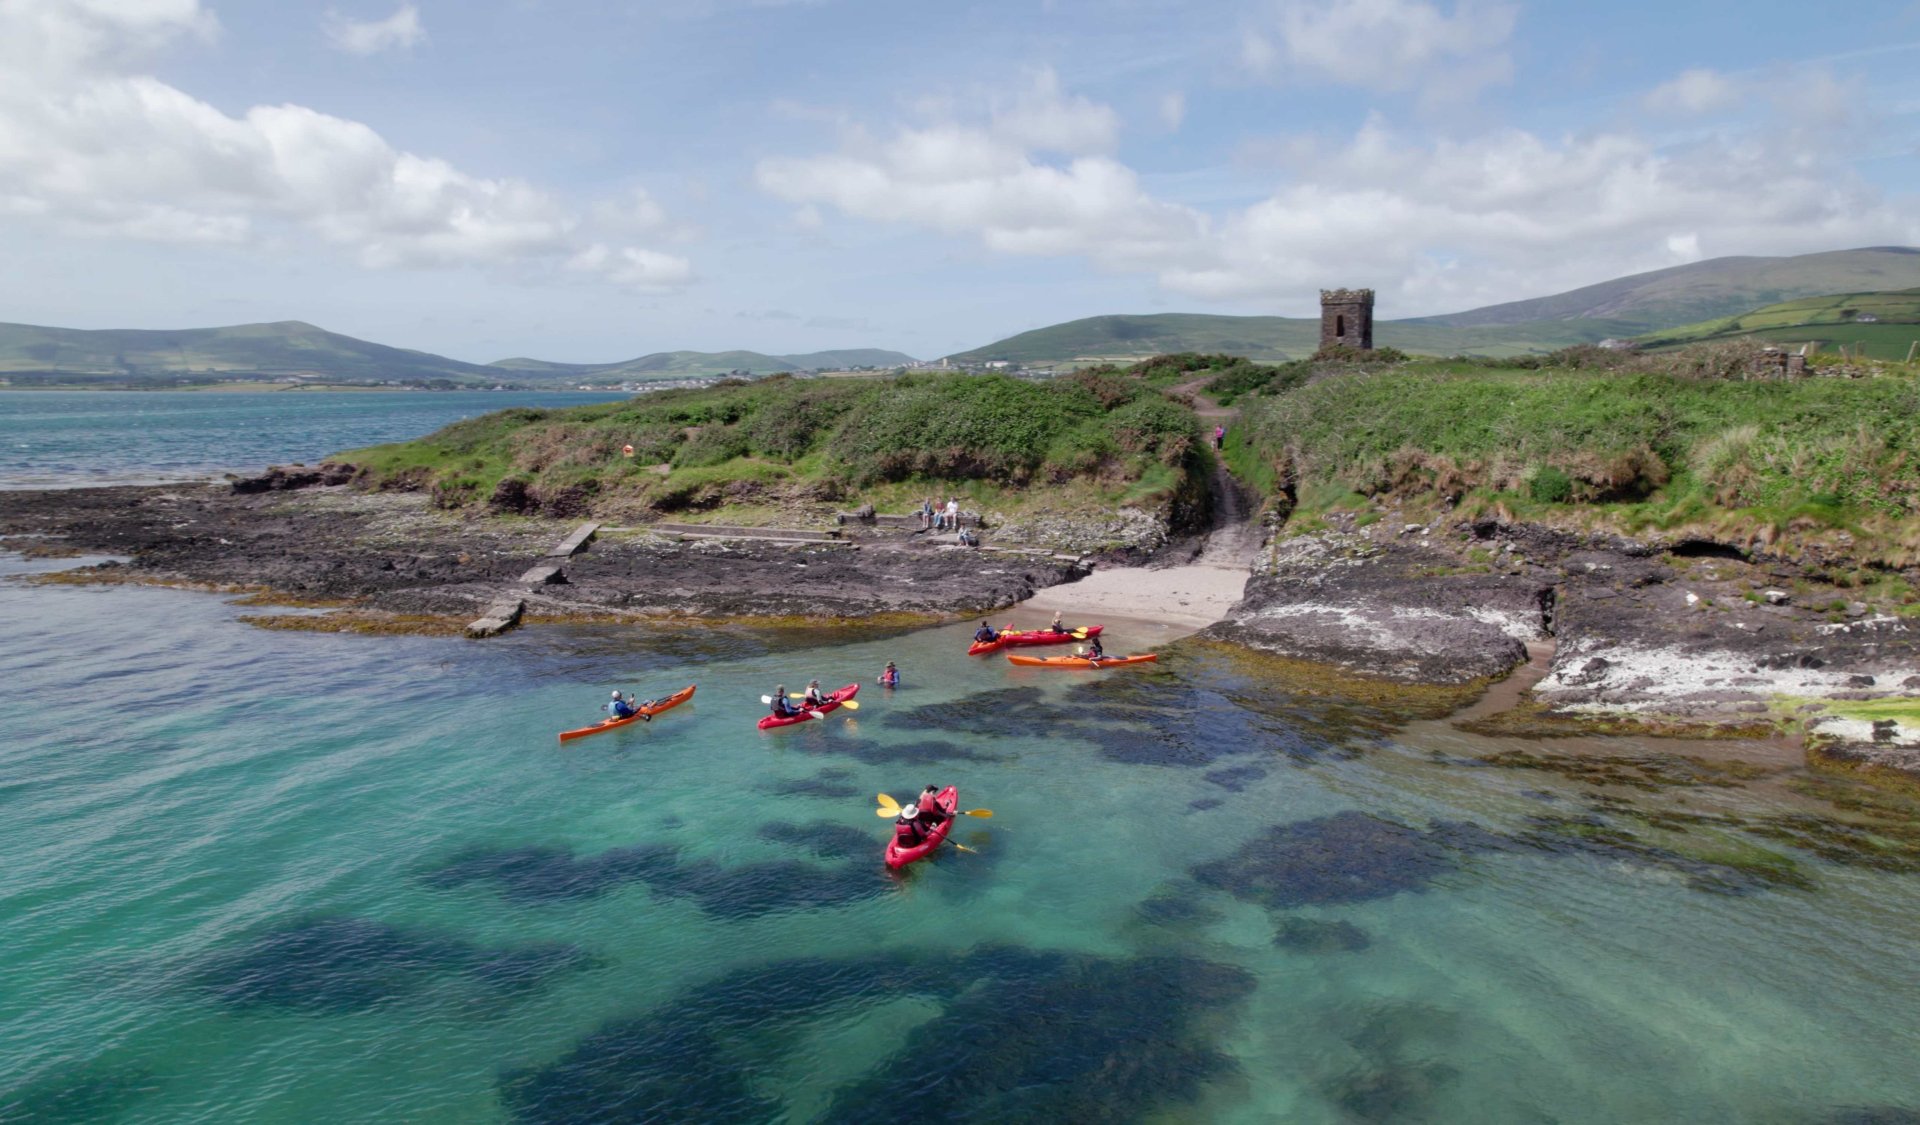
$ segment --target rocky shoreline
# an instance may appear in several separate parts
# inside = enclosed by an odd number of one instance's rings
[[[63,573],[62,581],[168,584],[259,594],[262,601],[339,607],[338,620],[307,618],[288,622],[313,629],[366,624],[370,631],[436,631],[433,621],[452,627],[474,619],[508,589],[524,599],[531,619],[615,620],[667,617],[865,619],[880,615],[934,618],[985,612],[1086,573],[1078,562],[1046,555],[975,550],[920,539],[856,545],[698,541],[685,543],[640,529],[603,532],[589,548],[566,562],[564,581],[527,587],[519,581],[570,528],[565,522],[530,518],[474,518],[435,509],[423,493],[363,492],[318,479],[261,487],[257,479],[226,484],[0,492],[0,546],[32,555],[112,555],[124,559]],[[406,617],[410,627],[380,630],[382,618]]]
[[[1739,547],[1697,540],[1642,542],[1483,519],[1415,523],[1390,511],[1304,535],[1279,536],[1263,550],[1241,599],[1204,637],[1399,684],[1466,686],[1502,678],[1527,661],[1529,646],[1552,651],[1545,673],[1504,721],[1504,732],[1536,737],[1605,728],[1678,733],[1804,729],[1810,746],[1838,768],[1920,770],[1920,622],[1832,585],[1828,568],[1751,554]],[[563,521],[443,512],[420,493],[361,492],[324,467],[213,486],[156,486],[0,493],[0,546],[33,554],[109,554],[125,560],[63,573],[61,581],[132,581],[258,593],[262,601],[338,607],[329,615],[258,619],[263,625],[407,632],[455,631],[509,591],[525,601],[528,620],[640,620],[666,617],[931,620],[986,613],[1087,575],[1087,563],[1044,553],[965,548],[901,534],[839,543],[682,542],[638,528],[609,530],[565,564],[565,581],[527,586],[520,580],[569,528]]]
[[[1319,533],[1280,539],[1268,548],[1242,602],[1206,634],[1260,650],[1406,683],[1462,683],[1503,676],[1526,660],[1528,643],[1552,645],[1552,661],[1523,704],[1527,734],[1573,733],[1596,726],[1691,733],[1798,724],[1836,760],[1920,770],[1920,724],[1881,715],[1920,694],[1920,621],[1861,600],[1826,580],[1826,570],[1707,541],[1641,542],[1484,520],[1418,524],[1387,516],[1361,527],[1353,520]]]

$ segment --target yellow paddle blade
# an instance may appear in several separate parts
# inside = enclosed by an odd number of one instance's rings
[[[848,699],[841,702],[840,706],[849,710],[858,710],[860,705],[857,700]]]
[[[954,842],[952,846],[960,851],[972,854],[979,854],[976,849]]]
[[[881,793],[876,796],[879,806],[878,815],[887,816],[897,816],[901,807],[895,800],[885,793]]]
[[[886,818],[897,816],[898,809],[890,809],[886,807],[880,807],[875,810],[877,817]]]
[[[990,818],[994,816],[993,810],[988,809],[975,809],[971,810],[965,810],[961,813],[971,817]]]
[[[1083,640],[1087,638],[1088,634],[1085,628],[1078,628],[1067,634],[1077,640]]]

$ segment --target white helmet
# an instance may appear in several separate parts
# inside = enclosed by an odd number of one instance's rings
[[[611,695],[613,699],[617,699],[621,698],[621,692],[616,689],[612,691]]]

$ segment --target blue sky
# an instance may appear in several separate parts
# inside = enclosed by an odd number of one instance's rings
[[[181,327],[286,319],[471,360],[610,361],[666,349],[888,347],[929,358],[1065,319],[1115,312],[1312,313],[1320,285],[1373,285],[1384,318],[1450,312],[1724,254],[1783,254],[1920,240],[1920,1],[1863,2],[1829,12],[1803,3],[1533,4],[1493,0],[1250,0],[1234,3],[1062,0],[911,5],[863,0],[564,0],[346,0],[336,5],[195,0],[0,0],[0,260],[0,320],[80,327]]]

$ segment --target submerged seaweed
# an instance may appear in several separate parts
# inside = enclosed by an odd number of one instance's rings
[[[1227,857],[1197,865],[1191,872],[1197,881],[1270,908],[1282,909],[1301,905],[1361,902],[1407,892],[1418,892],[1458,866],[1454,849],[1435,835],[1356,811],[1347,811],[1327,817],[1272,827]]]
[[[850,770],[836,767],[821,770],[809,778],[795,779],[774,783],[770,788],[771,795],[809,797],[828,799],[845,799],[858,796],[863,791],[847,779],[852,775]]]
[[[328,1013],[359,1011],[399,997],[438,977],[457,976],[478,982],[497,993],[514,993],[539,985],[555,975],[594,966],[595,960],[579,947],[558,943],[544,943],[504,949],[480,947],[452,937],[406,930],[375,921],[353,918],[323,918],[294,923],[261,933],[240,946],[206,955],[189,971],[188,985],[227,1006],[238,1009],[269,1008]]]
[[[106,1067],[93,1063],[62,1067],[6,1091],[0,1091],[0,1123],[33,1123],[37,1125],[91,1125],[125,1119],[131,1109],[158,1085],[150,1071],[134,1067]]]
[[[501,1099],[521,1121],[563,1123],[627,1120],[761,1122],[782,1119],[784,1107],[748,1083],[746,1060],[801,1040],[809,1023],[846,1007],[915,996],[944,1005],[943,1013],[907,1033],[895,1054],[834,1095],[824,1121],[870,1120],[898,1109],[902,1090],[939,1090],[938,1120],[1126,1121],[1139,1119],[1191,1098],[1232,1066],[1197,1030],[1203,1016],[1250,993],[1255,980],[1245,970],[1181,956],[1124,960],[992,945],[963,954],[881,954],[863,958],[793,960],[728,974],[638,1017],[608,1023],[554,1064],[504,1076]]]
[[[871,859],[882,845],[873,837],[850,828],[828,824],[800,825],[768,825],[761,834],[788,842],[805,841],[810,850],[843,859],[831,867],[790,859],[770,860],[728,866],[711,859],[683,861],[671,845],[638,845],[580,858],[561,848],[476,849],[461,853],[424,877],[432,886],[452,887],[474,882],[493,882],[508,899],[524,902],[544,902],[595,897],[628,882],[643,882],[656,896],[692,899],[702,911],[719,918],[744,919],[781,911],[838,907],[885,893],[888,885]]]
[[[1298,918],[1285,918],[1278,926],[1273,941],[1275,946],[1296,952],[1316,954],[1342,952],[1360,952],[1370,947],[1371,940],[1366,931],[1348,921],[1327,922]]]

